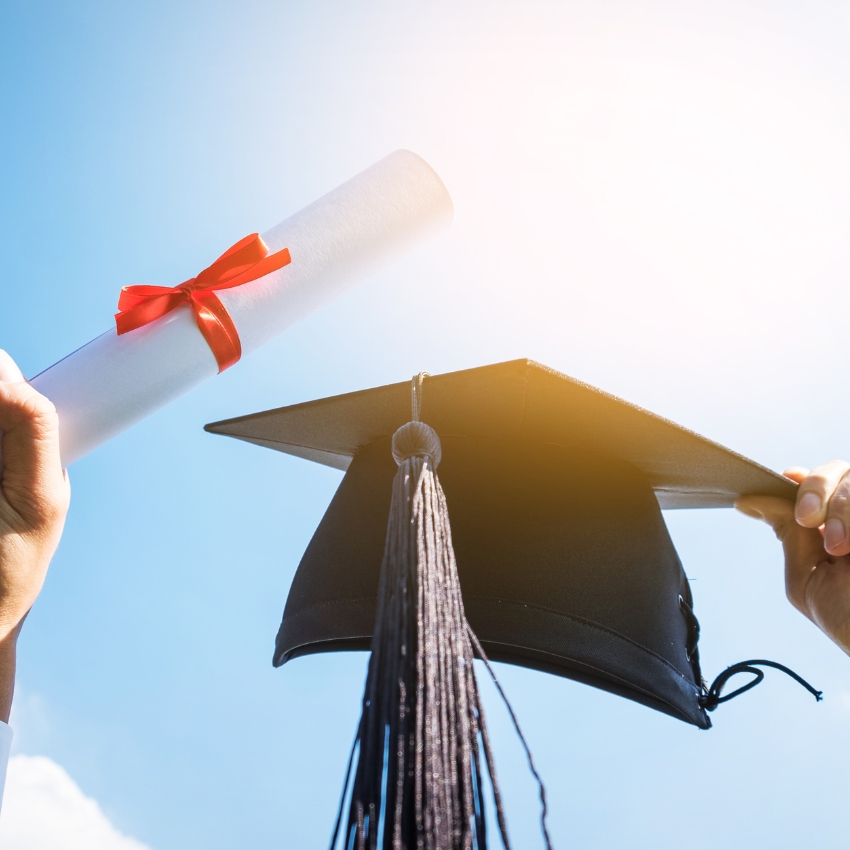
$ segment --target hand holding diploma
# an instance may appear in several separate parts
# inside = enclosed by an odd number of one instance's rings
[[[783,474],[800,484],[796,504],[775,497],[745,496],[736,503],[737,509],[747,515],[764,521],[772,527],[784,548],[786,593],[790,602],[850,655],[850,532],[850,464],[843,461],[834,461],[810,470],[799,467],[790,468]]]
[[[0,721],[8,722],[13,697],[17,638],[24,620],[41,589],[52,557],[60,540],[70,497],[70,485],[60,461],[58,419],[54,406],[27,383],[15,363],[4,351],[0,351],[0,425],[3,466],[0,475]]]
[[[116,326],[27,382],[12,359],[0,350],[0,721],[8,721],[14,687],[16,642],[21,625],[40,591],[62,531],[71,493],[65,467],[207,378],[214,376],[391,260],[449,226],[453,212],[450,196],[437,174],[417,155],[404,150],[393,153],[264,234],[244,237],[194,277],[173,286],[128,285],[121,291]],[[0,757],[0,792],[5,761]]]

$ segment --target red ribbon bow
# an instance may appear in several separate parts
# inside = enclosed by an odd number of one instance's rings
[[[198,327],[213,352],[221,373],[240,359],[242,351],[237,329],[215,291],[236,287],[280,269],[291,262],[289,250],[285,249],[269,255],[267,246],[256,232],[244,238],[232,246],[213,263],[196,276],[175,287],[136,285],[122,288],[115,317],[118,335],[123,334],[152,322],[186,302],[194,312]]]

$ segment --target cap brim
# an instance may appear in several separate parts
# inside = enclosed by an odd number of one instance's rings
[[[595,452],[625,460],[642,471],[654,490],[662,508],[730,507],[743,494],[761,494],[794,500],[798,485],[760,464],[657,415],[533,361],[523,359],[426,378],[422,418],[442,436],[482,437],[510,442],[531,442]],[[345,471],[359,448],[381,437],[390,436],[411,417],[410,380],[394,384],[206,424],[207,432],[226,435]]]

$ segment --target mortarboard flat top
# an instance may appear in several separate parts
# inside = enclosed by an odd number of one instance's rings
[[[642,472],[652,487],[662,508],[730,507],[743,494],[762,494],[794,500],[797,485],[751,460],[655,414],[531,360],[523,359],[426,378],[422,418],[443,437],[463,436],[582,449],[626,461]],[[226,435],[343,470],[347,469],[359,448],[390,435],[410,418],[410,382],[404,382],[207,424],[206,431]]]

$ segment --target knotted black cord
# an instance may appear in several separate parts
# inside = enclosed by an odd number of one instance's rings
[[[541,813],[541,826],[545,841],[547,850],[553,850],[546,822],[548,811],[545,786],[535,766],[531,752],[519,725],[518,720],[508,699],[497,678],[488,658],[475,634],[467,622],[467,627],[470,639],[478,656],[485,666],[508,711],[517,734],[525,751],[530,770],[538,784],[542,808]]]
[[[788,675],[809,691],[818,701],[822,701],[822,693],[793,671],[781,664],[767,660],[757,659],[735,663],[718,675],[708,689],[700,698],[700,705],[707,711],[714,711],[718,705],[740,695],[758,685],[764,678],[764,672],[757,667],[764,666],[776,669]],[[732,677],[741,673],[748,673],[754,676],[751,681],[724,696],[721,695],[723,688]]]

